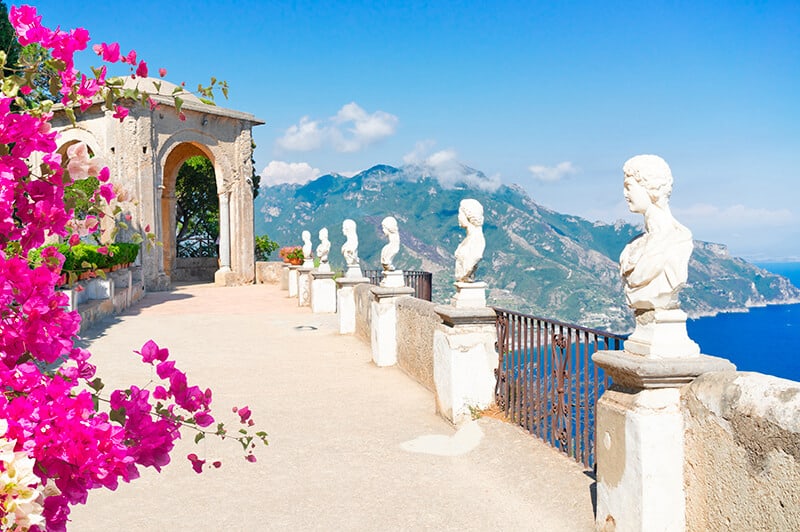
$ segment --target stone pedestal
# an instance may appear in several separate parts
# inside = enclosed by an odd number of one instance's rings
[[[680,405],[680,387],[706,372],[734,370],[735,366],[725,359],[703,355],[665,358],[646,357],[622,351],[598,351],[591,359],[612,378],[613,386],[603,394],[597,404],[596,445],[597,475],[596,529],[616,532],[661,530],[666,531],[683,531],[686,525],[684,479],[684,428]]]
[[[403,270],[384,270],[382,279],[380,285],[381,287],[392,288],[400,288],[405,286]]]
[[[455,282],[456,293],[452,300],[452,306],[459,309],[466,308],[486,308],[486,300],[485,293],[487,284],[485,282]]]
[[[634,333],[624,342],[624,350],[632,354],[658,358],[692,357],[700,354],[700,349],[697,343],[689,338],[686,327],[687,314],[679,309],[636,311],[636,327]]]
[[[288,263],[284,263],[282,266],[280,284],[280,290],[289,290],[289,278],[290,266]]]
[[[369,279],[361,276],[357,277],[346,277],[336,279],[337,288],[337,311],[339,318],[339,324],[340,334],[351,334],[355,332],[356,328],[356,314],[355,291],[355,286],[364,283],[369,283]]]
[[[326,272],[321,269],[311,271],[311,304],[312,312],[317,313],[335,313],[337,308],[336,289],[336,283],[333,278],[334,274],[328,267]]]
[[[297,290],[298,296],[298,306],[310,306],[311,300],[311,277],[310,275],[313,268],[306,267],[305,265],[298,267],[298,286]]]
[[[397,333],[396,302],[398,298],[413,295],[413,289],[405,287],[386,287],[380,286],[370,289],[373,297],[371,304],[371,345],[373,362],[378,366],[388,366],[395,365],[397,361]]]
[[[289,297],[298,297],[298,280],[299,276],[298,271],[301,266],[295,265],[290,265],[288,273],[288,293]]]
[[[228,267],[224,266],[215,272],[214,280],[215,286],[236,286],[236,276],[234,272]]]
[[[363,274],[359,265],[350,265],[347,269],[344,276],[349,279],[360,279],[364,278]]]
[[[497,340],[495,311],[487,307],[477,308],[457,308],[450,306],[436,306],[434,310],[442,319],[443,323],[437,325],[434,334],[434,378],[437,412],[452,423],[457,424],[471,419],[471,409],[483,409],[494,403],[495,373],[498,361],[495,345]]]

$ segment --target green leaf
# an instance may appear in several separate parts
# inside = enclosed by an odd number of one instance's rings
[[[203,432],[198,432],[195,437],[193,441],[197,444],[198,443],[205,438],[205,433]]]
[[[174,100],[176,111],[178,113],[180,113],[184,102],[182,98],[176,96],[175,95]]]
[[[153,84],[158,94],[161,90],[161,85],[162,85],[160,81],[154,81]]]
[[[74,109],[70,107],[67,107],[64,109],[65,113],[73,126],[77,125],[76,124],[76,119]]]
[[[94,390],[98,392],[102,390],[105,386],[101,378],[97,377],[88,383],[89,387]]]
[[[124,408],[117,409],[112,409],[109,414],[109,419],[116,422],[120,424],[124,424],[126,420],[126,412]]]

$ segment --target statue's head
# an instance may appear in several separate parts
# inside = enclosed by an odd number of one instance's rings
[[[656,205],[665,206],[672,191],[673,179],[670,168],[661,157],[654,155],[638,155],[626,161],[623,167],[626,187],[626,199],[634,212],[642,212],[641,207],[636,205],[636,199],[629,189],[639,186],[646,192],[651,203]]]
[[[459,209],[459,223],[462,227],[466,227],[467,223],[477,227],[482,226],[484,221],[484,211],[482,205],[476,199],[465,199],[460,202]]]
[[[321,228],[319,232],[319,239],[322,240],[327,240],[328,238],[328,232],[327,228]]]
[[[308,230],[304,230],[301,235],[303,241],[306,242],[310,241],[311,237],[311,235],[309,231]]]
[[[398,224],[396,219],[391,216],[387,216],[389,217],[384,218],[382,222],[382,227],[384,234],[388,235],[394,233],[398,233]]]
[[[354,220],[350,219],[344,219],[342,226],[342,231],[344,235],[354,234],[356,230],[356,224]]]

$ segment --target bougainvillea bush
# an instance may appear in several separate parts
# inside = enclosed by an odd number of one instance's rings
[[[41,85],[40,77],[51,72],[50,91],[70,117],[101,101],[120,121],[126,118],[132,95],[121,92],[121,81],[107,77],[106,65],[94,70],[92,77],[75,71],[73,55],[88,48],[90,34],[84,29],[63,30],[44,27],[34,7],[11,7],[10,19],[21,45],[41,47],[44,64],[5,65],[0,104],[0,338],[0,525],[3,530],[66,530],[70,505],[86,502],[88,490],[99,488],[115,489],[120,481],[127,482],[137,478],[141,466],[160,469],[170,461],[170,454],[183,426],[195,430],[195,442],[209,434],[226,437],[225,428],[211,416],[211,390],[192,385],[169,357],[169,351],[148,340],[135,354],[159,377],[146,389],[134,387],[106,392],[87,351],[76,345],[80,316],[66,310],[67,298],[55,289],[65,259],[56,246],[40,248],[48,236],[56,235],[70,244],[77,244],[76,227],[97,231],[96,221],[76,223],[73,211],[64,205],[64,188],[77,179],[98,178],[92,201],[107,202],[114,199],[108,169],[89,159],[86,150],[72,149],[66,170],[57,151],[58,135],[51,127],[53,103],[27,97]],[[132,51],[124,55],[116,42],[92,47],[104,63],[125,63],[134,78],[147,76],[147,65]],[[255,461],[252,450],[256,441],[266,442],[264,433],[247,434],[253,423],[248,407],[234,409],[244,427],[231,438],[242,445],[246,460]],[[201,472],[206,462],[192,453],[187,457],[195,470]],[[135,95],[141,103],[149,104],[146,95]],[[32,169],[30,161],[42,161]]]

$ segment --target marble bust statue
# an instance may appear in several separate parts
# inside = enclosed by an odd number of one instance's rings
[[[320,260],[320,264],[328,264],[328,257],[331,246],[328,236],[328,232],[327,228],[322,228],[319,232],[320,243],[317,247],[316,251],[316,255]]]
[[[312,257],[312,248],[311,235],[308,230],[304,230],[301,235],[303,244],[302,249],[303,255],[306,260]]]
[[[381,249],[381,263],[384,271],[394,271],[393,259],[399,251],[400,243],[399,232],[397,220],[393,217],[389,216],[382,221],[382,228],[384,233],[388,238],[389,242]]]
[[[628,160],[624,165],[624,195],[631,211],[643,215],[645,232],[632,240],[623,250],[620,257],[620,272],[622,276],[628,305],[636,311],[657,310],[679,309],[678,293],[687,281],[689,260],[693,250],[693,242],[690,230],[678,222],[671,214],[668,202],[672,189],[673,179],[669,166],[662,158],[654,155],[639,155]]]
[[[342,225],[342,233],[347,238],[341,249],[342,254],[348,267],[359,266],[358,250],[358,239],[355,220],[349,219],[345,219]]]
[[[483,206],[476,199],[465,199],[460,202],[458,214],[459,226],[466,230],[466,235],[459,245],[455,253],[455,281],[460,282],[474,282],[474,275],[478,264],[482,258],[485,247],[485,240],[482,228],[484,220]]]

